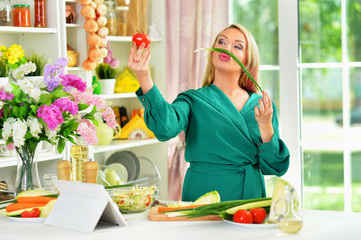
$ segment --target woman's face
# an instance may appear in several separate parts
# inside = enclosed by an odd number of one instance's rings
[[[222,48],[227,50],[232,53],[244,64],[246,63],[247,49],[247,43],[245,35],[238,29],[234,28],[229,28],[222,32],[218,37],[215,44],[214,48]],[[212,59],[214,64],[215,68],[221,68],[225,70],[237,70],[241,71],[241,69],[236,61],[234,60],[228,55],[224,53],[213,51]]]

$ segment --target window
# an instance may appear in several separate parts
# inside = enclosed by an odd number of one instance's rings
[[[287,143],[291,153],[291,166],[286,179],[294,184],[302,196],[304,208],[311,209],[361,211],[361,151],[361,33],[359,26],[361,19],[361,0],[258,0],[232,0],[230,4],[230,22],[237,22],[247,27],[252,33],[258,43],[261,61],[260,72],[260,83],[271,95],[279,110],[282,139]]]

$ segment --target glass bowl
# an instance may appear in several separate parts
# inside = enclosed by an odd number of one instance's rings
[[[149,208],[153,203],[158,194],[158,188],[154,185],[134,185],[136,186],[128,187],[116,188],[111,190],[110,195],[113,200],[119,208],[120,212],[125,213],[135,213],[142,212]]]

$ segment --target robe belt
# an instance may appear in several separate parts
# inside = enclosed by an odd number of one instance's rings
[[[224,175],[222,176],[229,175],[240,174],[244,175],[244,186],[243,199],[249,199],[256,198],[265,197],[265,190],[263,177],[257,165],[253,165],[249,164],[241,165],[221,164],[202,162],[194,162],[190,164],[190,170],[196,172],[213,175]]]

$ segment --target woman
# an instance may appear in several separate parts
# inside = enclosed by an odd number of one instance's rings
[[[287,147],[279,137],[278,122],[275,105],[271,101],[267,93],[263,92],[262,97],[255,93],[256,89],[250,80],[237,63],[229,55],[213,51],[209,53],[208,63],[202,88],[195,90],[189,90],[179,94],[172,104],[167,103],[151,79],[148,65],[151,55],[150,46],[144,49],[144,45],[140,46],[138,50],[133,42],[127,65],[133,70],[137,77],[141,87],[136,93],[145,108],[145,120],[147,125],[161,142],[177,136],[184,129],[186,136],[185,160],[191,164],[185,176],[182,194],[182,201],[193,201],[205,193],[215,190],[219,192],[222,201],[265,197],[266,193],[263,175],[274,175],[281,176],[287,171],[289,164],[289,153]],[[239,58],[253,76],[257,80],[259,61],[257,45],[249,31],[240,25],[232,24],[221,32],[216,38],[212,47],[227,49]]]

